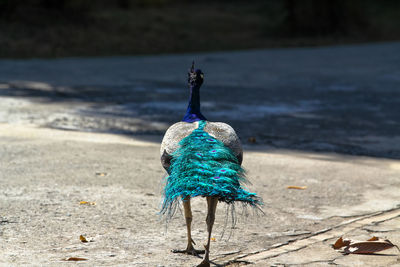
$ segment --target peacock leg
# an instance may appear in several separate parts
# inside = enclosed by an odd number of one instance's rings
[[[191,236],[191,232],[192,214],[191,210],[190,197],[188,196],[183,199],[184,213],[186,222],[188,242],[187,247],[185,250],[174,250],[171,252],[178,253],[182,253],[189,254],[197,256],[199,254],[204,254],[206,250],[198,250],[194,249],[193,244],[195,244]]]
[[[208,211],[206,221],[207,224],[208,238],[207,244],[205,246],[205,251],[206,249],[205,255],[203,261],[197,266],[200,267],[209,267],[210,265],[209,259],[210,245],[211,234],[213,226],[215,219],[215,214],[218,201],[218,197],[207,197]]]

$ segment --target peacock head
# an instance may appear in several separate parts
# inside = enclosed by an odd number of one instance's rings
[[[203,72],[199,69],[195,69],[194,66],[194,62],[193,60],[191,68],[188,73],[188,83],[189,87],[200,87],[202,84],[204,80],[204,76]]]

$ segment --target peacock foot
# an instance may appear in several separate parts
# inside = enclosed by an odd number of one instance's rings
[[[172,250],[173,253],[181,253],[190,255],[197,256],[201,254],[204,254],[205,252],[205,250],[197,250],[193,248],[195,247],[191,246],[189,246],[184,250]]]
[[[196,266],[198,267],[210,267],[210,263],[209,260],[204,259],[199,265]]]

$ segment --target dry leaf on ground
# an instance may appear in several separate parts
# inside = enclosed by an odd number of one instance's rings
[[[82,205],[96,205],[96,202],[82,201],[80,201],[79,204]]]
[[[366,241],[359,241],[347,239],[342,239],[342,237],[341,237],[331,246],[335,249],[339,249],[344,247],[344,248],[343,252],[347,254],[371,254],[385,250],[394,247],[395,247],[399,248],[388,240],[384,240],[380,239],[377,237],[373,237],[369,239]]]
[[[248,140],[249,143],[254,144],[257,142],[255,137],[249,137]]]
[[[393,247],[396,246],[389,241],[390,240],[386,240],[378,241],[380,240],[376,241],[370,241],[358,242],[352,243],[344,249],[345,254],[346,253],[361,254],[370,254],[388,249]]]
[[[351,241],[347,239],[343,240],[343,238],[341,237],[331,246],[335,249],[339,249],[345,246],[348,246],[349,245]]]
[[[71,257],[63,260],[68,261],[84,261],[88,260],[88,259],[76,257]]]
[[[303,190],[307,188],[307,186],[287,186],[287,189],[296,189]]]
[[[373,237],[367,240],[368,241],[376,241],[380,238],[374,236]]]
[[[82,235],[79,236],[81,237],[79,237],[81,242],[85,243],[88,242],[86,238]]]

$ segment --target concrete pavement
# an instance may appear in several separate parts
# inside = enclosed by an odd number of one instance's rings
[[[329,246],[340,236],[364,241],[372,236],[387,238],[395,244],[400,245],[400,219],[399,102],[399,42],[386,44],[319,48],[288,49],[219,53],[121,58],[34,60],[0,60],[0,266],[59,266],[75,264],[64,260],[70,257],[86,258],[78,264],[88,266],[193,266],[201,261],[196,257],[172,254],[170,249],[185,247],[186,230],[182,214],[178,213],[167,227],[157,214],[160,206],[163,171],[160,164],[158,151],[163,131],[173,122],[179,120],[185,109],[187,94],[184,81],[187,62],[194,58],[207,75],[202,95],[204,114],[214,121],[224,121],[232,124],[245,144],[244,166],[252,183],[249,187],[264,198],[264,213],[249,216],[237,206],[238,220],[232,231],[225,204],[219,204],[210,257],[216,265],[237,266],[248,264],[256,266],[395,266],[400,264],[398,250],[392,249],[373,255],[343,255]],[[193,237],[199,248],[206,238],[205,215],[205,201],[199,198],[193,204],[194,222]],[[307,186],[305,190],[287,189],[288,186]],[[90,241],[84,244],[78,239],[82,234]],[[95,205],[80,204],[81,201],[95,202]]]
[[[61,266],[71,264],[62,260],[71,257],[81,257],[87,259],[79,265],[92,266],[193,266],[201,260],[192,256],[172,254],[170,249],[185,247],[185,227],[182,213],[178,213],[167,229],[157,214],[160,202],[160,182],[163,176],[158,157],[158,143],[141,141],[126,137],[106,134],[73,132],[2,124],[0,128],[1,156],[1,225],[0,264],[6,266]],[[344,256],[330,247],[338,237],[365,240],[372,236],[387,238],[395,244],[400,244],[399,176],[400,170],[398,160],[379,159],[320,153],[310,153],[270,149],[264,152],[245,150],[244,165],[253,184],[250,188],[262,196],[265,202],[264,215],[241,216],[242,210],[237,206],[238,220],[232,232],[230,221],[225,226],[226,206],[221,203],[218,207],[211,258],[214,263],[226,266],[237,266],[250,263],[256,266],[323,266],[333,264],[344,266],[394,266],[399,263],[398,251],[392,249],[378,254],[381,256],[355,255]],[[193,204],[194,222],[193,237],[199,248],[206,238],[205,215],[205,201],[199,198]],[[288,185],[307,186],[305,190],[287,190]],[[83,243],[78,239],[81,234],[93,242]],[[81,200],[95,202],[96,205],[79,204]]]

